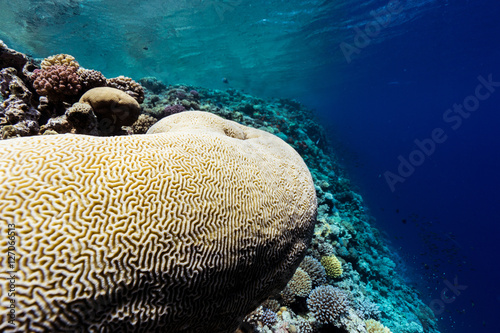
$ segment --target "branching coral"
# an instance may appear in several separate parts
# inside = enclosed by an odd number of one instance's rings
[[[58,100],[65,96],[76,95],[81,88],[80,81],[76,68],[72,66],[62,65],[47,66],[45,69],[38,69],[34,71],[33,78],[34,80],[33,85],[39,95],[46,96],[50,99],[54,100]]]
[[[326,283],[326,273],[325,269],[318,260],[311,256],[306,256],[300,265],[300,268],[304,270],[310,277],[314,286],[322,285]]]
[[[80,68],[77,72],[79,76],[82,89],[83,92],[87,91],[93,88],[106,86],[106,79],[102,73],[96,70],[91,70]]]
[[[307,297],[311,291],[312,285],[311,279],[307,273],[302,269],[298,268],[295,272],[292,278],[288,283],[287,286],[294,295],[300,297]]]
[[[317,321],[325,324],[329,323],[336,324],[340,317],[348,311],[350,306],[350,302],[349,295],[344,291],[329,285],[327,286],[321,286],[314,289],[307,300],[307,304],[309,309],[313,314]]]
[[[342,265],[338,258],[334,255],[330,255],[332,256],[325,256],[321,258],[321,264],[324,266],[326,273],[329,277],[336,278],[341,276],[343,272],[342,267]]]
[[[71,67],[77,69],[80,67],[78,63],[73,56],[66,54],[58,54],[45,58],[41,63],[41,68],[43,69],[47,69],[51,67],[52,66],[59,65]]]

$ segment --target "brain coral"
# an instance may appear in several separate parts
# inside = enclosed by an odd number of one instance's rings
[[[342,267],[342,265],[338,258],[334,255],[330,255],[332,256],[325,256],[321,258],[321,264],[324,266],[326,273],[329,277],[336,278],[341,276],[343,272]]]
[[[0,141],[0,234],[7,235],[10,227],[17,260],[11,269],[17,270],[15,282],[17,332],[233,332],[241,319],[268,296],[284,287],[302,259],[312,236],[317,205],[313,182],[309,171],[300,156],[282,140],[266,132],[249,128],[205,112],[184,112],[164,119],[149,129],[152,134],[110,137],[99,137],[69,134],[17,138]],[[14,331],[8,323],[7,308],[10,300],[6,291],[0,294],[0,332]],[[0,266],[7,271],[7,255],[1,255]],[[0,237],[0,247],[8,249],[8,237]],[[9,280],[0,279],[1,291],[8,290]]]

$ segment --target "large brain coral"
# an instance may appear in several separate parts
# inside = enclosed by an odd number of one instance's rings
[[[0,256],[2,271],[15,270],[15,328],[9,324],[8,308],[12,297],[6,292],[11,286],[5,278],[0,279],[0,332],[233,332],[241,319],[271,294],[283,288],[302,259],[311,237],[316,213],[316,196],[311,176],[301,157],[278,137],[202,112],[184,112],[164,119],[153,126],[148,134],[116,137],[97,137],[71,134],[16,138],[0,142],[0,234],[5,235],[12,230],[12,252],[16,258],[10,269],[7,254]],[[4,236],[0,238],[0,248],[7,249],[9,239]]]

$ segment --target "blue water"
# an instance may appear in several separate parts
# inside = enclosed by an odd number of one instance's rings
[[[358,186],[368,209],[406,263],[408,280],[419,288],[426,303],[433,307],[440,318],[440,329],[444,332],[500,332],[498,317],[500,298],[498,258],[500,186],[500,136],[500,85],[476,88],[486,81],[500,82],[500,23],[500,5],[493,1],[379,1],[195,1],[8,1],[1,0],[0,36],[9,46],[38,57],[59,53],[73,54],[83,67],[99,69],[108,77],[127,75],[132,77],[155,76],[169,83],[185,83],[214,88],[228,88],[220,79],[227,76],[230,86],[259,96],[295,98],[316,110],[354,183]],[[415,167],[390,185],[385,177],[398,174],[399,156],[407,160],[412,156]],[[472,111],[460,116],[447,110],[465,102]],[[434,148],[427,144],[427,155],[414,141],[429,142],[434,132]],[[364,39],[355,36],[366,29],[371,36]],[[448,283],[458,283],[455,295]],[[381,20],[377,28],[375,16]]]

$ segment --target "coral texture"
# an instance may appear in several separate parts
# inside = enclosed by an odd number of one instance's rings
[[[310,277],[314,286],[318,286],[321,285],[326,284],[326,273],[325,269],[318,260],[311,256],[306,256],[300,265],[300,268],[304,270]]]
[[[104,134],[111,134],[119,132],[122,126],[132,125],[138,118],[141,110],[140,106],[136,100],[121,90],[115,88],[105,87],[100,87],[98,88],[94,88],[88,91],[80,98],[79,103],[87,103],[92,107],[93,111],[97,117],[99,125],[99,131]]]
[[[350,301],[347,293],[340,289],[329,286],[321,286],[314,289],[307,300],[307,304],[309,309],[319,323],[329,324],[328,323],[336,324],[342,315],[348,312],[350,304]]]
[[[92,70],[80,68],[77,72],[80,79],[80,83],[82,87],[82,91],[85,92],[93,88],[106,86],[106,79],[104,75],[100,72],[96,70]]]
[[[16,330],[26,332],[157,332],[233,332],[242,318],[273,292],[284,287],[303,258],[310,241],[317,207],[315,191],[310,172],[299,155],[282,140],[266,132],[254,129],[202,112],[184,112],[164,119],[153,126],[146,135],[103,137],[70,134],[27,137],[0,141],[0,228],[0,234],[7,235],[8,225],[15,225],[16,253],[21,259],[16,265]],[[10,301],[6,293],[0,293],[0,332],[10,332],[5,305]],[[7,256],[0,256],[0,267],[7,267]],[[7,249],[8,237],[1,237],[0,246]],[[8,280],[1,279],[1,290],[7,290]]]
[[[287,286],[294,295],[300,297],[307,297],[311,291],[312,285],[311,279],[305,271],[300,268],[298,268],[294,274],[292,278],[288,283]]]
[[[80,91],[81,87],[77,70],[75,67],[64,65],[56,65],[40,69],[35,69],[33,76],[34,81],[33,86],[39,95],[48,96],[49,99],[57,100],[70,95],[75,95]]]
[[[64,113],[65,115],[73,127],[74,130],[70,133],[83,134],[94,135],[98,135],[98,125],[97,118],[94,113],[90,105],[85,103],[76,103]]]
[[[11,67],[15,68],[19,73],[22,72],[23,67],[28,61],[27,57],[23,54],[16,51],[8,48],[6,44],[0,39],[0,69]]]
[[[367,299],[363,299],[356,302],[356,312],[360,318],[364,320],[371,319],[378,319],[380,316],[381,312],[379,306],[376,304]]]
[[[157,119],[148,115],[144,114],[141,114],[131,127],[134,134],[144,134],[148,131],[151,126],[157,122]]]
[[[5,99],[0,105],[0,135],[2,139],[10,138],[20,136],[36,135],[39,129],[38,120],[41,113],[30,105],[32,94],[21,79],[17,75],[17,69],[10,67],[0,70],[0,94]]]
[[[370,319],[366,321],[365,320],[366,328],[368,333],[392,333],[389,328],[386,327],[376,320]]]
[[[321,258],[321,264],[324,266],[327,276],[334,278],[340,277],[343,274],[342,265],[338,258],[334,255],[329,255],[331,256],[325,256]]]
[[[244,321],[251,323],[254,323],[260,326],[266,326],[270,327],[278,321],[278,317],[276,313],[273,311],[267,308],[260,306],[250,314],[249,315],[245,317]]]
[[[186,111],[185,107],[184,106],[179,104],[174,104],[176,105],[169,105],[165,107],[163,111],[161,116],[164,117],[168,116],[185,111]]]
[[[125,92],[137,100],[138,103],[142,103],[144,100],[144,90],[142,86],[131,78],[123,76],[120,76],[115,78],[107,79],[107,86],[119,89]]]
[[[44,69],[48,69],[53,66],[58,65],[66,66],[68,67],[72,67],[76,70],[80,67],[78,63],[73,56],[66,54],[58,54],[45,58],[41,63],[41,68]]]

